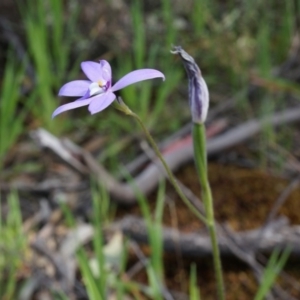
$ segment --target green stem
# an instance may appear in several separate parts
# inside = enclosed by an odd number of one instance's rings
[[[151,135],[141,120],[138,115],[137,115],[131,111],[126,111],[126,113],[136,119],[139,124],[143,130],[145,134],[155,153],[160,160],[162,164],[166,171],[170,181],[176,191],[183,201],[187,206],[201,221],[207,225],[208,225],[207,219],[197,210],[187,198],[182,191],[179,186],[172,172],[164,159],[162,154],[161,154],[159,149]]]
[[[207,164],[206,145],[206,141],[205,128],[204,124],[196,124],[196,122],[193,126],[193,136],[194,152],[195,162],[200,182],[202,189],[202,200],[203,200],[206,212],[207,224],[206,222],[208,228],[212,245],[213,257],[214,266],[217,283],[218,297],[221,300],[225,300],[225,293],[223,279],[221,262],[216,230],[215,222],[214,217],[213,200],[207,174]]]

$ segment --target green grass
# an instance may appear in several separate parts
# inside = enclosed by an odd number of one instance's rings
[[[74,38],[76,34],[76,26],[78,10],[75,6],[69,13],[68,22],[64,22],[64,11],[63,2],[59,0],[47,1],[41,1],[35,0],[20,4],[20,9],[23,19],[28,47],[29,57],[35,71],[35,102],[38,104],[32,106],[31,111],[33,115],[40,123],[40,125],[57,133],[62,132],[70,127],[70,122],[64,119],[64,125],[62,125],[62,120],[57,120],[54,123],[51,118],[52,113],[59,104],[57,93],[63,82],[69,78],[74,76],[74,72],[77,68],[76,59],[74,63],[71,59],[72,51],[75,43]]]
[[[121,95],[128,106],[138,114],[149,127],[155,129],[158,121],[164,113],[168,104],[169,97],[179,84],[183,74],[182,69],[178,66],[173,65],[172,71],[170,68],[173,59],[169,52],[172,44],[175,43],[175,30],[172,25],[172,21],[170,11],[171,4],[169,0],[163,0],[163,15],[164,21],[167,26],[166,31],[166,40],[159,39],[154,43],[149,42],[146,38],[148,33],[143,21],[145,17],[143,10],[143,5],[141,1],[135,0],[132,4],[131,9],[133,34],[132,49],[132,54],[126,55],[118,55],[116,68],[118,78],[135,69],[148,68],[156,68],[165,74],[166,80],[162,84],[161,80],[149,81],[130,86],[121,91]]]
[[[163,241],[162,232],[162,218],[164,205],[165,193],[165,183],[161,183],[158,192],[155,210],[152,217],[152,214],[147,200],[143,195],[137,193],[139,203],[143,216],[145,220],[149,237],[149,243],[151,250],[151,255],[150,262],[153,267],[154,277],[159,282],[163,282],[164,278],[163,262],[163,248],[162,239]]]
[[[102,228],[109,220],[111,207],[109,198],[104,188],[94,184],[92,189],[93,207],[92,223],[94,228],[94,236],[92,242],[92,248],[93,258],[91,258],[87,251],[81,246],[77,253],[77,258],[83,281],[90,299],[105,299],[109,288],[115,289],[119,299],[123,299],[122,297],[127,293],[134,293],[137,289],[152,299],[163,299],[162,292],[164,279],[163,258],[162,231],[162,217],[164,205],[165,191],[165,184],[162,183],[158,191],[156,204],[153,216],[146,198],[137,191],[137,195],[142,213],[146,223],[151,250],[151,254],[150,258],[143,262],[148,278],[148,285],[144,288],[137,282],[124,280],[124,275],[126,271],[128,243],[122,244],[115,243],[112,245],[104,245]],[[74,227],[76,223],[69,209],[64,205],[62,206],[69,224]],[[109,267],[113,262],[114,268]]]
[[[192,266],[191,264],[190,279],[190,287],[189,285],[190,300],[201,300],[200,291],[197,282],[197,269],[195,264],[193,264]]]
[[[23,132],[23,124],[26,116],[28,112],[28,109],[22,109],[18,106],[25,104],[21,101],[25,99],[20,95],[21,85],[24,78],[24,66],[15,62],[12,51],[8,55],[7,61],[4,70],[4,74],[1,87],[0,94],[0,171],[1,171],[5,156],[18,139]]]
[[[0,200],[0,237],[1,235],[0,243],[0,298],[9,300],[14,299],[17,295],[18,287],[17,283],[18,281],[17,274],[24,265],[24,258],[26,250],[26,238],[23,233],[22,226],[22,220],[18,196],[14,191],[8,196],[7,203],[7,213],[5,218],[1,217],[3,213],[1,209],[2,204]]]
[[[291,251],[290,247],[288,247],[281,253],[279,249],[275,249],[272,254],[270,258],[264,271],[260,285],[256,294],[254,300],[260,300],[265,299],[269,292],[273,286],[278,276],[282,270],[287,261]]]

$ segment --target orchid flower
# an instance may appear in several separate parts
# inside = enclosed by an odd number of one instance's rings
[[[161,78],[165,79],[164,75],[159,71],[152,69],[143,69],[132,71],[123,77],[112,86],[112,77],[110,64],[104,60],[100,60],[99,63],[88,61],[81,63],[81,68],[89,80],[77,80],[69,82],[62,86],[59,92],[58,96],[69,96],[73,97],[75,96],[82,97],[72,102],[59,107],[52,113],[52,118],[65,111],[88,105],[88,109],[92,115],[99,112],[110,106],[116,98],[114,92],[134,83],[145,80],[156,78]]]

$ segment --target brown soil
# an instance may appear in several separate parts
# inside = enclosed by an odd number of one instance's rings
[[[266,219],[275,201],[287,186],[289,182],[281,178],[275,177],[259,169],[249,169],[213,163],[209,165],[209,176],[214,197],[216,218],[220,222],[226,222],[235,231],[245,230],[260,227]],[[223,264],[227,298],[231,300],[238,299],[252,299],[257,289],[257,284],[252,271],[244,264],[237,260],[224,260]],[[187,232],[198,230],[204,228],[190,212],[176,195],[172,188],[168,187],[167,193],[171,202],[175,203],[175,212],[170,209],[170,205],[166,205],[164,215],[163,223],[167,226],[177,227],[180,231]],[[170,289],[180,291],[188,291],[189,269],[192,261],[187,261],[178,256],[165,255],[166,284]],[[216,299],[215,284],[211,261],[197,261],[198,279],[203,299]],[[299,210],[300,188],[297,188],[288,198],[279,213],[288,217],[292,224],[300,224]],[[194,167],[190,165],[182,169],[177,175],[178,179],[199,196],[200,188]],[[292,266],[288,266],[286,271],[299,281],[300,277],[299,269],[300,263],[295,262]],[[119,209],[118,215],[131,214],[140,214],[138,206],[124,210]],[[296,297],[300,297],[300,292],[293,289],[293,285],[288,286],[283,278],[283,286]],[[150,206],[155,207],[155,194],[150,199]],[[138,279],[142,281],[146,280],[145,274],[140,273]],[[147,254],[150,249],[143,248]]]

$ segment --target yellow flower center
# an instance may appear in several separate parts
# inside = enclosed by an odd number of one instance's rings
[[[96,83],[98,83],[99,87],[101,87],[105,86],[105,82],[104,82],[101,80],[100,80]]]

